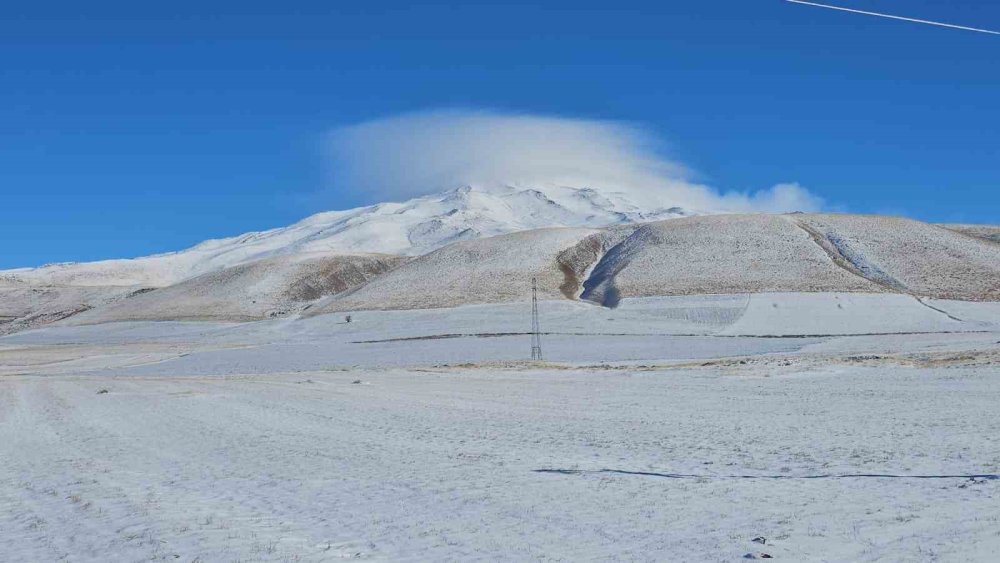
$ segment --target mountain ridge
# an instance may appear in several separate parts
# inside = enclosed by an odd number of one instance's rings
[[[136,258],[50,264],[39,267],[0,271],[0,282],[42,285],[164,287],[210,272],[265,258],[302,253],[322,252],[341,255],[366,254],[422,255],[455,242],[532,229],[551,227],[597,227],[644,222],[703,213],[667,205],[652,208],[640,204],[623,192],[555,185],[526,186],[505,184],[496,186],[464,186],[402,202],[381,203],[347,210],[317,213],[289,226],[205,241],[187,249]]]
[[[562,186],[501,185],[490,187],[465,186],[411,200],[315,214],[289,226],[203,242],[185,250],[139,258],[0,271],[0,335],[50,324],[95,324],[120,321],[165,320],[209,320],[233,322],[367,310],[401,310],[522,301],[530,297],[528,280],[538,279],[540,298],[575,301],[614,308],[623,300],[676,295],[781,292],[899,293],[917,298],[1000,301],[1000,246],[997,241],[998,226],[932,225],[908,219],[875,215],[727,213],[643,204],[626,193]]]

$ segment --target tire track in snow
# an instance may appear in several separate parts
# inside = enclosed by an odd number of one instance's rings
[[[945,310],[934,306],[929,304],[930,303],[925,302],[923,298],[913,295],[914,299],[923,306],[940,313],[955,321],[960,322],[966,322],[962,319],[954,316]]]
[[[865,478],[882,479],[960,479],[972,481],[991,481],[1000,480],[1000,474],[991,473],[973,474],[922,474],[862,473],[823,474],[790,475],[780,474],[697,474],[660,472],[614,469],[597,469],[591,470],[573,469],[544,468],[531,470],[535,473],[566,475],[610,474],[632,476],[658,477],[676,479],[715,480],[748,479],[777,480],[849,479]]]

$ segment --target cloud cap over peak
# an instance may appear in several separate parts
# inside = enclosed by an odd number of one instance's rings
[[[379,119],[337,129],[329,136],[334,187],[371,202],[406,199],[463,185],[488,186],[504,184],[539,185],[554,184],[625,192],[639,203],[667,207],[679,206],[694,210],[727,212],[746,211],[784,212],[818,210],[823,201],[796,184],[783,184],[753,193],[723,192],[690,181],[685,167],[662,156],[658,139],[641,127],[624,122],[508,113],[480,110],[451,110],[411,113]]]

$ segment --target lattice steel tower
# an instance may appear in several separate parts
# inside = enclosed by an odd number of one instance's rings
[[[532,278],[532,317],[531,340],[531,359],[540,361],[543,359],[542,354],[540,338],[540,333],[537,296],[537,287],[536,278]]]

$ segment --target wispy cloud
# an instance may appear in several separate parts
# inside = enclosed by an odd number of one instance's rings
[[[684,166],[661,156],[658,139],[640,126],[620,122],[467,110],[438,110],[390,117],[341,128],[331,134],[332,176],[335,188],[355,194],[368,201],[398,200],[465,185],[525,184],[530,185],[556,184],[622,191],[641,201],[668,206],[679,206],[706,211],[769,211],[816,210],[822,206],[822,200],[796,184],[786,183],[753,193],[724,192],[693,182]]]

